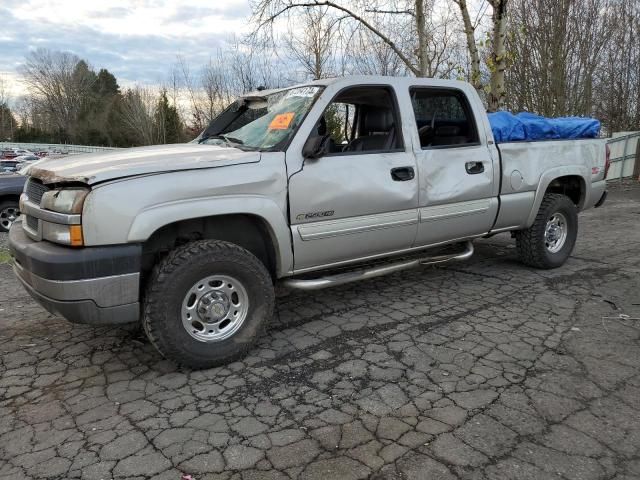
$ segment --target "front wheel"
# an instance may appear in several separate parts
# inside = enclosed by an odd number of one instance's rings
[[[273,313],[274,293],[271,277],[262,263],[250,252],[234,244],[212,240],[203,240],[190,243],[176,249],[157,265],[150,279],[144,303],[143,326],[149,339],[162,355],[178,363],[195,369],[208,368],[228,363],[244,356],[254,343]]]
[[[516,232],[516,245],[520,260],[527,265],[543,269],[550,269],[562,266],[566,261],[573,250],[577,238],[578,224],[577,208],[569,198],[560,194],[547,193],[544,197],[533,225],[528,229]]]
[[[15,221],[20,214],[18,202],[10,200],[11,201],[0,202],[0,231],[8,232],[11,226]]]

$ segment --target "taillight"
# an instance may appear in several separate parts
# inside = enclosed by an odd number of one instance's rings
[[[609,145],[607,143],[606,147],[605,152],[606,150],[605,159],[605,164],[604,177],[606,180],[611,163],[610,154],[611,154]]]

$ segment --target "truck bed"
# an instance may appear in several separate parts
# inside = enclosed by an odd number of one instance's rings
[[[531,224],[542,198],[541,194],[545,192],[552,179],[561,176],[574,176],[582,183],[583,193],[577,207],[581,209],[593,207],[598,201],[606,188],[605,175],[605,139],[580,139],[578,140],[556,140],[512,142],[502,143],[496,145],[500,158],[500,209],[493,231],[523,228]]]

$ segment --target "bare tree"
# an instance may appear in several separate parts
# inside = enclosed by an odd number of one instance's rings
[[[16,126],[16,122],[13,113],[9,107],[10,98],[8,86],[8,82],[5,80],[4,76],[0,76],[0,140],[12,139],[14,130]]]
[[[507,73],[507,87],[510,93],[508,103],[513,109],[527,110],[550,116],[577,115],[589,115],[593,114],[594,94],[599,68],[604,65],[603,59],[615,22],[612,16],[621,4],[620,0],[512,0],[512,8],[510,13],[512,28],[507,45],[512,64]],[[604,93],[608,97],[617,95],[609,86]],[[616,62],[620,71],[624,70],[620,62]]]
[[[343,22],[350,21],[360,28],[366,30],[382,42],[398,56],[409,72],[417,76],[426,76],[430,73],[429,46],[434,44],[429,28],[430,24],[427,20],[433,6],[433,0],[396,0],[389,2],[381,2],[362,0],[354,0],[348,4],[330,0],[254,0],[252,4],[253,12],[253,19],[257,32],[272,28],[275,21],[283,17],[289,18],[299,9],[319,8],[335,12]],[[405,18],[399,21],[392,20],[392,16]],[[398,29],[398,24],[406,27]]]
[[[394,76],[405,75],[407,72],[407,67],[390,47],[384,42],[367,30],[358,29],[348,44],[349,48],[345,50],[343,57],[345,64],[342,69],[342,73],[353,73],[365,75],[379,75]]]
[[[200,83],[204,96],[203,116],[206,122],[210,121],[232,102],[236,95],[234,83],[225,65],[224,52],[218,51],[215,57],[209,59],[209,62],[201,69]]]
[[[486,0],[492,9],[490,36],[490,49],[487,56],[486,63],[490,73],[489,84],[485,85],[482,79],[480,51],[476,34],[482,14],[479,14],[475,21],[471,21],[471,14],[469,8],[469,2],[465,0],[453,0],[457,5],[461,14],[470,62],[470,81],[479,92],[486,91],[488,111],[495,111],[503,107],[506,93],[505,84],[505,74],[507,66],[507,53],[505,44],[507,32],[507,10],[508,0]],[[483,12],[484,0],[479,11]]]
[[[142,145],[150,145],[155,143],[156,136],[154,117],[156,106],[158,102],[158,95],[150,89],[138,86],[128,90],[124,93],[121,108],[121,117],[124,125]]]
[[[487,100],[488,111],[495,111],[503,107],[505,98],[505,73],[507,65],[506,50],[505,44],[507,28],[507,8],[508,0],[488,0],[492,7],[492,37],[491,50],[488,65],[491,73],[490,78],[489,92]]]
[[[611,30],[601,56],[600,63],[595,73],[594,86],[594,112],[603,123],[609,133],[619,131],[640,130],[640,3],[635,0],[620,0],[617,4],[617,8],[611,10],[610,14]]]
[[[305,10],[301,17],[302,23],[302,32],[298,35],[295,29],[299,28],[299,24],[289,30],[289,34],[284,38],[284,43],[291,58],[301,66],[305,73],[314,79],[318,79],[333,75],[334,64],[335,42],[337,40],[338,20],[330,17],[327,13],[326,8],[310,10]]]
[[[34,100],[40,103],[41,108],[48,113],[58,128],[72,134],[76,125],[84,100],[88,97],[88,93],[95,80],[95,76],[86,63],[77,56],[67,52],[61,52],[39,49],[30,53],[21,70],[24,81]]]
[[[470,60],[470,71],[469,80],[476,90],[482,91],[484,87],[481,78],[481,66],[480,55],[476,39],[476,30],[478,26],[478,21],[472,22],[468,5],[466,0],[453,0],[460,10],[464,28],[464,32]]]
[[[4,75],[0,75],[0,105],[5,104],[3,105],[8,105],[10,100],[8,82],[5,77]]]
[[[225,64],[230,66],[229,74],[233,80],[234,90],[236,94],[244,93],[255,90],[259,87],[274,88],[290,83],[287,79],[288,72],[284,69],[278,56],[270,51],[264,43],[257,41],[253,38],[242,41],[235,38],[224,55]]]
[[[219,49],[206,64],[198,69],[192,69],[183,57],[179,57],[177,62],[173,69],[179,77],[179,83],[180,98],[188,103],[188,114],[182,114],[183,118],[189,118],[188,125],[195,130],[201,130],[239,95],[256,89],[260,87],[270,88],[280,86],[287,82],[282,68],[278,68],[276,59],[256,53],[253,45],[235,40],[226,50]]]
[[[178,55],[177,63],[172,70],[180,79],[178,82],[189,101],[191,114],[193,121],[194,128],[202,129],[207,121],[206,108],[203,104],[202,97],[197,80],[193,78],[190,68],[184,57]]]

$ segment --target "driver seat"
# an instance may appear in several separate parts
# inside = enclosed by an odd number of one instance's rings
[[[347,146],[345,150],[350,151],[359,151],[388,150],[392,149],[395,142],[395,128],[393,114],[392,110],[388,108],[377,108],[375,109],[368,109],[362,112],[362,121],[361,136],[355,139]]]

